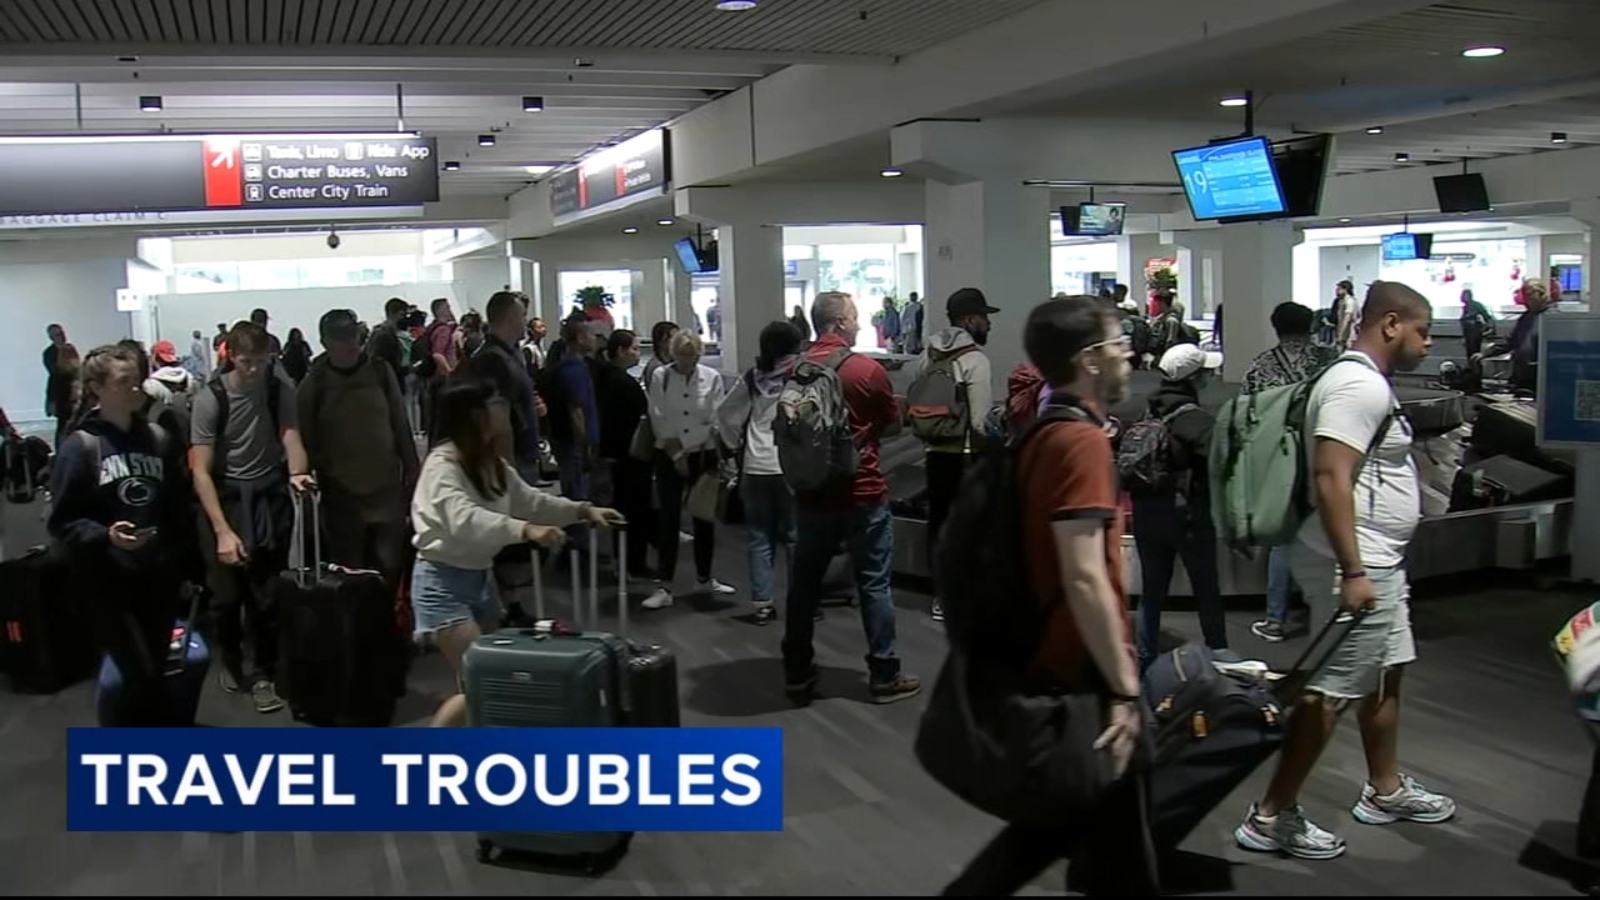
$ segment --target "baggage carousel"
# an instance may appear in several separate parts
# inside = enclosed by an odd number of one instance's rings
[[[1534,438],[1534,401],[1504,393],[1469,394],[1444,389],[1424,378],[1398,378],[1394,389],[1417,440],[1414,452],[1422,482],[1424,516],[1410,549],[1409,564],[1413,580],[1491,569],[1525,569],[1569,554],[1572,523],[1572,457],[1539,449]],[[882,462],[895,517],[894,574],[921,580],[931,577],[931,560],[924,503],[925,477],[920,442],[904,434],[884,443]],[[1219,544],[1217,558],[1224,596],[1259,596],[1266,592],[1266,553],[1242,556]],[[1111,411],[1125,422],[1138,417],[1157,380],[1151,373],[1135,372],[1133,396]],[[1136,545],[1130,533],[1121,537],[1129,594],[1139,594],[1142,585]],[[1215,383],[1202,394],[1202,405],[1214,411],[1234,395],[1235,387]],[[1189,577],[1179,561],[1171,590],[1172,596],[1193,596]]]

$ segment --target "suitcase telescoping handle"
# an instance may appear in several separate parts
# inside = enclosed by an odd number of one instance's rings
[[[302,493],[290,488],[293,501],[294,523],[290,549],[290,567],[295,573],[297,583],[304,587],[314,584],[322,568],[322,554],[320,528],[320,495],[315,487]],[[306,494],[310,498],[313,539],[312,543],[313,567],[308,571],[305,558],[305,516]]]
[[[1367,614],[1367,609],[1351,612],[1341,606],[1286,672],[1275,678],[1275,689],[1285,704],[1294,698],[1306,684],[1327,665],[1336,650],[1347,640]],[[1314,665],[1307,665],[1320,646],[1324,648]],[[1337,637],[1331,641],[1327,639],[1337,631]]]

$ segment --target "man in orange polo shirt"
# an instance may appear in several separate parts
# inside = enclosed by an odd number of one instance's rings
[[[1076,406],[1080,416],[1043,425],[1018,452],[1025,565],[1032,591],[1049,613],[1034,670],[1067,689],[1095,691],[1105,696],[1106,724],[1098,745],[1109,753],[1119,778],[1096,815],[1063,821],[1054,828],[1008,825],[943,893],[960,896],[1013,895],[1059,858],[1082,860],[1092,868],[1083,874],[1088,894],[1151,895],[1158,893],[1143,794],[1147,768],[1141,748],[1144,709],[1123,576],[1120,543],[1123,521],[1113,453],[1106,424],[1108,407],[1125,397],[1130,374],[1131,340],[1124,336],[1112,310],[1090,296],[1051,299],[1033,310],[1024,328],[1024,349],[1051,388],[1049,407]]]

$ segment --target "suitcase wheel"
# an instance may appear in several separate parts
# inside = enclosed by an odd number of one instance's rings
[[[489,863],[493,857],[494,845],[492,841],[481,839],[477,843],[476,857],[479,863]]]

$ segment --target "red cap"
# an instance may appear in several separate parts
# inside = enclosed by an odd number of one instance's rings
[[[151,352],[152,359],[160,365],[172,365],[177,363],[179,359],[175,346],[171,340],[160,340],[153,345]]]

